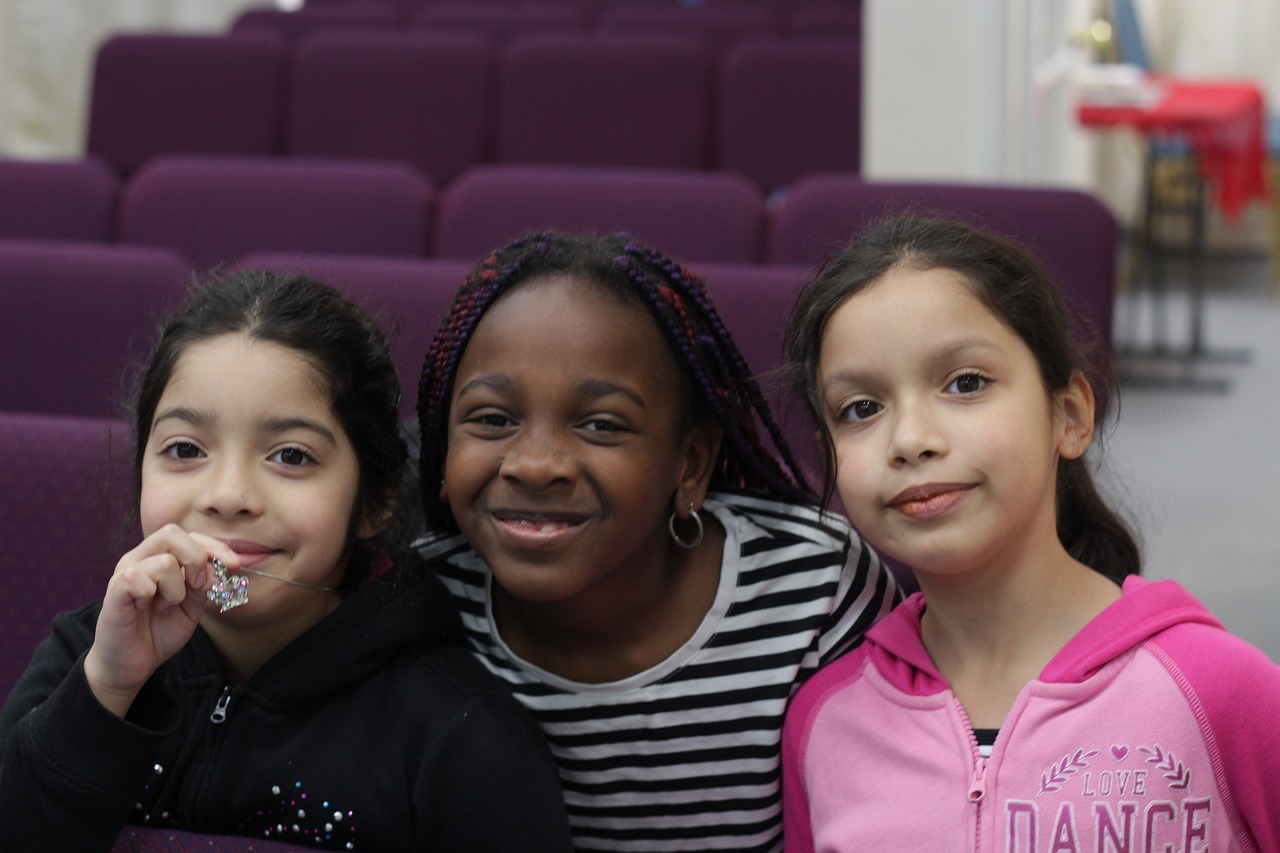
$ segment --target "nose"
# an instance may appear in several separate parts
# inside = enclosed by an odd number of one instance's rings
[[[948,447],[937,412],[926,400],[914,400],[898,404],[893,416],[889,453],[891,464],[896,466],[913,465],[931,459],[943,456],[947,453]]]
[[[570,448],[570,439],[554,430],[526,426],[511,441],[502,458],[499,474],[505,479],[528,488],[539,489],[558,483],[572,482],[576,475],[577,465]]]
[[[227,519],[242,516],[253,516],[261,513],[263,508],[262,495],[258,487],[254,466],[250,461],[225,457],[215,461],[210,467],[202,501],[204,511]]]

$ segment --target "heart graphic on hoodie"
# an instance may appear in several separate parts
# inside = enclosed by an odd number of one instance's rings
[[[1129,749],[1127,746],[1119,745],[1113,745],[1111,748],[1112,755],[1118,760],[1122,760],[1127,756]]]

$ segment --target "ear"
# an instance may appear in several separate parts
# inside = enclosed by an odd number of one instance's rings
[[[680,461],[675,497],[675,511],[682,515],[691,503],[697,509],[702,506],[714,472],[723,436],[723,430],[718,422],[709,420],[695,426],[687,433],[682,441]]]
[[[1075,370],[1072,375],[1067,387],[1057,395],[1057,416],[1059,420],[1059,432],[1058,451],[1063,458],[1072,459],[1082,457],[1091,443],[1094,429],[1095,399],[1091,384],[1081,371]]]

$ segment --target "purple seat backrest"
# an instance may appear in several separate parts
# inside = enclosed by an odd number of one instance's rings
[[[436,237],[436,255],[476,261],[528,230],[550,229],[599,233],[628,232],[672,255],[688,261],[755,262],[760,256],[764,211],[763,196],[755,185],[739,174],[647,169],[493,165],[473,168],[448,186],[441,196]]]
[[[301,38],[294,45],[286,112],[284,144],[287,155],[398,160],[412,164],[437,185],[445,184],[463,170],[488,158],[493,108],[495,68],[494,50],[484,38],[442,34],[380,35],[366,33],[338,34],[333,32]]]
[[[368,2],[318,3],[307,2],[301,9],[290,11],[258,7],[248,8],[236,15],[228,30],[231,35],[265,35],[284,41],[289,41],[308,34],[322,32],[353,32],[357,31],[391,32],[403,21],[404,13],[396,2]]]
[[[742,172],[760,184],[767,192],[789,184],[808,174],[837,171],[857,172],[860,168],[861,102],[861,64],[859,43],[854,39],[758,39],[741,42],[727,52],[721,64],[716,132],[718,168]]]
[[[109,241],[112,235],[120,185],[118,175],[99,159],[90,157],[76,160],[32,160],[0,159],[0,238],[41,238],[83,241]]]
[[[407,417],[416,413],[417,385],[427,350],[452,302],[455,292],[474,263],[462,260],[377,258],[370,257],[276,253],[252,253],[238,260],[235,267],[306,275],[334,285],[371,313],[389,337],[402,388],[401,413]]]
[[[830,2],[811,2],[799,4],[787,11],[784,18],[783,28],[786,33],[800,37],[816,36],[820,37],[837,36],[860,38],[862,31],[862,10],[860,0],[830,0]]]
[[[792,396],[778,371],[783,361],[783,336],[788,317],[800,290],[811,272],[807,267],[794,265],[696,263],[690,266],[706,283],[721,316],[752,371],[777,422],[782,428],[789,445],[805,467],[812,483],[818,483],[819,459],[813,428],[801,402]]]
[[[893,211],[951,215],[1015,240],[1034,251],[1071,302],[1095,328],[1098,342],[1105,350],[1110,342],[1117,273],[1118,225],[1112,213],[1094,196],[1069,188],[935,183],[865,182],[856,176],[828,174],[805,179],[790,189],[772,215],[768,257],[774,263],[816,264],[873,220]]]
[[[296,846],[276,841],[220,835],[210,835],[178,830],[136,826],[127,826],[111,848],[111,853],[189,853],[194,850],[203,853],[298,853],[317,849],[313,846]]]
[[[263,155],[277,152],[287,46],[279,39],[249,36],[159,33],[113,35],[101,44],[95,61],[88,119],[87,152],[108,162],[121,174],[129,174],[156,156],[181,153],[240,155]]]
[[[162,314],[182,298],[190,267],[179,254],[165,249],[57,242],[0,240],[0,290],[5,308],[0,314],[0,365],[0,409],[55,414],[113,417],[120,413],[130,367],[146,357]]]
[[[703,169],[709,164],[713,86],[711,50],[694,39],[589,34],[531,34],[513,38],[500,49],[495,159],[499,162],[634,166]]]
[[[587,8],[577,4],[524,0],[514,3],[503,0],[431,0],[417,5],[409,14],[409,29],[442,30],[462,29],[483,33],[495,44],[514,36],[537,31],[585,32],[588,26]]]
[[[231,261],[247,252],[265,250],[418,256],[426,255],[435,199],[434,186],[414,168],[404,163],[342,160],[199,157],[176,157],[154,160],[126,182],[121,205],[119,240],[124,243],[175,247],[200,268]]]
[[[662,5],[651,3],[617,3],[602,10],[598,18],[598,28],[605,33],[622,32],[635,33],[689,34],[698,38],[714,50],[725,50],[740,40],[764,36],[778,35],[782,29],[779,11],[766,5],[735,1],[686,6],[679,4]]]
[[[74,609],[101,597],[119,556],[137,541],[126,542],[134,529],[125,508],[135,503],[131,483],[132,450],[131,431],[123,421],[5,412],[0,412],[0,556],[5,592],[0,601],[0,697],[7,697],[14,683],[26,668],[38,643],[49,635],[52,617],[59,612]]]

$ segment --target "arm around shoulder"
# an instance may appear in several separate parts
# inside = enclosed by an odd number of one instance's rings
[[[419,847],[425,850],[466,850],[481,853],[556,853],[573,849],[558,772],[546,741],[528,711],[512,698],[499,692],[474,694],[435,738],[436,747],[423,763],[424,807],[429,813],[422,824],[430,834]]]

